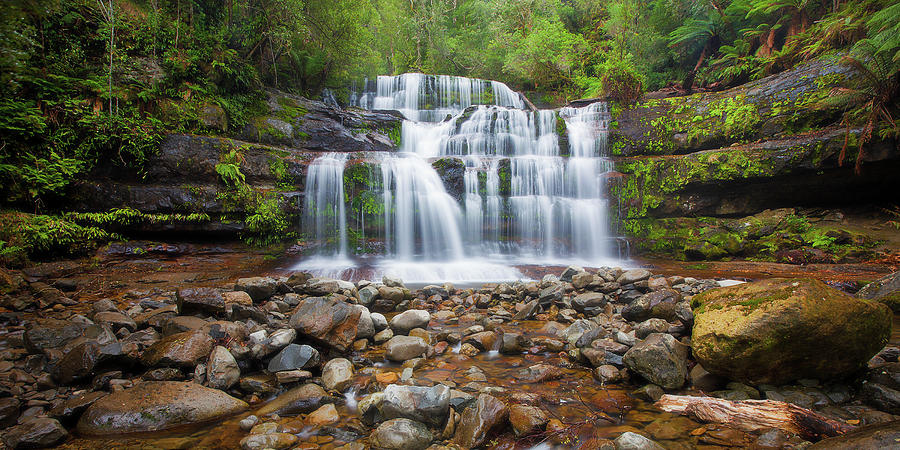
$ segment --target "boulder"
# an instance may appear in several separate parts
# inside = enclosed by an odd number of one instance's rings
[[[398,277],[390,275],[383,275],[382,280],[383,284],[388,287],[401,288],[405,287],[402,280]]]
[[[333,404],[325,404],[308,415],[305,419],[306,423],[313,426],[320,426],[329,425],[338,422],[340,419],[337,409]]]
[[[113,330],[117,330],[121,328],[124,328],[131,332],[136,330],[137,326],[134,320],[121,312],[115,311],[101,311],[94,314],[93,319],[95,323],[108,326]]]
[[[359,319],[361,314],[359,310],[346,303],[333,298],[310,297],[300,301],[290,318],[289,324],[300,334],[332,347],[341,352],[346,351],[356,338]]]
[[[35,417],[26,420],[20,424],[3,431],[3,441],[6,446],[11,449],[38,448],[44,448],[53,446],[60,443],[68,436],[68,431],[55,419]]]
[[[629,303],[621,312],[623,318],[630,321],[640,322],[652,318],[659,318],[670,322],[676,320],[676,306],[681,300],[681,294],[674,290],[670,289],[660,289],[641,296]]]
[[[376,332],[374,322],[371,314],[366,306],[358,305],[353,305],[353,307],[360,311],[360,317],[357,328],[357,332],[356,339],[365,339],[373,337]]]
[[[492,331],[484,331],[475,333],[465,337],[463,341],[464,344],[468,343],[472,345],[480,351],[484,351],[499,350],[498,335]]]
[[[870,283],[865,286],[856,293],[857,297],[870,300],[875,300],[885,304],[891,308],[896,313],[900,313],[900,270]]]
[[[428,448],[434,438],[428,427],[421,423],[409,419],[401,418],[396,418],[384,422],[377,427],[370,437],[370,442],[374,448],[397,450],[422,450]]]
[[[272,296],[276,291],[277,282],[273,279],[268,277],[250,277],[248,278],[241,278],[236,281],[234,288],[235,291],[244,291],[256,302],[264,300]]]
[[[354,374],[353,366],[351,362],[344,358],[336,358],[327,362],[322,369],[322,381],[325,388],[329,390],[342,391],[350,385]]]
[[[91,341],[85,341],[74,346],[67,351],[59,361],[53,371],[53,377],[60,383],[64,385],[70,384],[77,380],[93,375],[94,370],[101,359],[101,346],[95,342]]]
[[[320,361],[320,354],[316,349],[308,345],[289,344],[285,347],[274,357],[270,361],[266,369],[272,373],[291,370],[302,369],[308,369],[317,366]]]
[[[440,384],[430,387],[397,385],[391,384],[386,387],[383,393],[384,396],[380,406],[380,412],[384,418],[405,418],[437,426],[442,426],[447,418],[450,406],[450,390],[447,386]]]
[[[688,349],[669,334],[659,333],[653,333],[626,352],[623,358],[624,364],[631,370],[639,374],[650,382],[667,389],[678,389],[683,385],[688,374],[687,365],[687,357]]]
[[[190,367],[196,366],[198,362],[207,357],[213,349],[214,341],[212,337],[201,329],[175,334],[164,338],[147,348],[141,356],[141,362],[148,367],[159,365]]]
[[[607,304],[607,299],[604,294],[592,292],[587,292],[576,296],[573,300],[572,303],[573,308],[579,312],[585,313],[591,311],[600,310]]]
[[[18,398],[10,397],[0,398],[0,428],[5,428],[15,424],[19,416],[19,410],[21,403]]]
[[[266,404],[254,413],[258,416],[263,416],[271,414],[286,415],[304,413],[308,413],[317,409],[324,404],[332,402],[332,400],[321,386],[312,383],[308,383],[301,386],[296,387],[283,393],[270,402]]]
[[[386,350],[385,357],[392,361],[403,362],[415,358],[420,357],[428,352],[429,347],[423,339],[418,337],[404,336],[394,336],[387,341],[386,346]]]
[[[208,360],[206,373],[208,385],[213,388],[222,390],[226,390],[232,387],[239,381],[241,372],[239,367],[234,357],[228,349],[222,346],[216,346],[211,353]]]
[[[252,434],[243,438],[239,443],[242,450],[263,450],[267,449],[276,450],[281,450],[291,448],[300,439],[292,434],[280,432],[272,432],[274,433]]]
[[[421,310],[407,310],[393,317],[389,324],[395,334],[406,334],[411,330],[415,328],[426,328],[431,319],[431,315],[427,311]]]
[[[652,275],[648,270],[644,269],[632,269],[622,273],[615,281],[620,285],[626,285],[630,284],[647,279]]]
[[[510,411],[503,402],[488,394],[480,394],[475,402],[464,410],[454,436],[453,442],[465,448],[474,448],[484,444],[491,435],[499,431],[506,425]]]
[[[692,337],[693,355],[708,372],[752,384],[782,384],[799,379],[828,379],[845,377],[863,368],[868,360],[882,349],[890,337],[893,315],[888,307],[875,301],[858,299],[829,287],[820,281],[809,279],[770,279],[706,291],[693,297],[692,304],[695,317]]]
[[[117,341],[116,337],[109,328],[91,323],[71,320],[43,319],[38,319],[24,332],[24,341],[25,347],[31,354],[40,354],[45,350],[63,347],[78,338],[83,338],[94,341],[101,345]]]
[[[561,274],[559,280],[564,281],[571,282],[574,276],[580,273],[587,273],[583,267],[573,265],[567,267]]]
[[[77,425],[78,432],[85,435],[96,436],[116,435],[125,433],[158,431],[180,426],[210,421],[238,413],[248,408],[247,403],[232,397],[219,390],[208,388],[192,382],[144,381],[129,389],[118,391],[96,401],[85,411]]]
[[[840,436],[824,439],[809,447],[810,450],[841,450],[845,449],[868,450],[878,450],[890,448],[895,448],[900,440],[900,419],[888,422],[864,426],[848,432]]]
[[[231,291],[222,293],[226,305],[240,305],[249,307],[253,305],[253,301],[249,294],[243,291]]]
[[[378,294],[378,288],[372,285],[368,285],[358,290],[359,303],[364,306],[369,306]]]
[[[216,315],[225,313],[225,299],[218,290],[211,288],[187,288],[176,291],[176,296],[178,313],[186,315],[197,313],[202,313]]]

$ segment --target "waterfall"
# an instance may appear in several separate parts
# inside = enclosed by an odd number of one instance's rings
[[[359,209],[350,214],[355,239],[378,239],[384,248],[374,264],[383,272],[392,272],[410,281],[450,281],[515,279],[520,276],[514,264],[579,264],[590,266],[618,263],[609,233],[605,179],[612,166],[608,159],[607,138],[610,117],[607,105],[601,101],[581,108],[566,107],[559,110],[526,111],[521,95],[498,82],[451,76],[412,73],[395,76],[382,76],[364,83],[362,92],[351,87],[350,106],[369,109],[397,109],[404,115],[399,152],[363,156],[375,168],[362,192],[348,191],[348,203]],[[347,256],[347,223],[345,217],[343,175],[347,155],[329,154],[317,158],[310,167],[307,179],[304,231],[340,259]],[[363,210],[354,199],[357,194],[379,204]],[[452,172],[442,181],[436,161]],[[566,128],[567,140],[560,141],[561,129]]]
[[[324,244],[319,253],[330,254],[344,259],[347,255],[347,228],[345,206],[343,174],[348,155],[340,153],[330,153],[316,159],[310,164],[306,180],[304,214],[304,230],[313,232],[316,242]]]

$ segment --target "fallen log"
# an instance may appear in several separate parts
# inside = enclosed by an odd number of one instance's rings
[[[732,401],[711,397],[703,397],[668,395],[663,395],[655,405],[664,411],[685,415],[701,422],[719,423],[746,431],[756,431],[769,428],[778,428],[798,435],[810,441],[817,441],[823,438],[840,435],[856,428],[841,421],[830,419],[815,412],[786,402],[767,400],[754,400]]]

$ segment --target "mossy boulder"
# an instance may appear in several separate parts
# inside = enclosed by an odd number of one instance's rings
[[[889,309],[878,302],[855,298],[813,279],[781,279],[777,278],[712,290],[694,296],[692,303],[695,320],[692,333],[693,353],[698,362],[711,373],[754,384],[781,384],[804,378],[819,379],[835,379],[851,375],[864,366],[869,359],[884,347],[891,333],[892,315]]]

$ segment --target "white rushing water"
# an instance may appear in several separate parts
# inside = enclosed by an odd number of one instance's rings
[[[363,257],[377,273],[389,273],[411,282],[515,280],[523,276],[511,266],[522,264],[576,264],[595,266],[621,263],[615,239],[610,237],[605,177],[611,169],[606,146],[609,115],[606,103],[599,102],[580,108],[528,111],[521,96],[501,83],[460,77],[406,74],[379,77],[362,92],[351,94],[351,105],[369,109],[397,109],[407,118],[402,125],[402,144],[398,152],[366,157],[371,165],[366,189],[358,193],[378,205],[353,210],[351,228],[357,242],[376,240],[382,244],[377,257]],[[345,197],[344,172],[348,156],[332,153],[315,159],[307,174],[304,234],[319,243],[319,255],[298,266],[326,276],[341,276],[341,265],[347,263],[349,249],[345,202],[362,201]],[[459,160],[461,183],[451,192],[432,163],[446,164],[448,158]],[[560,147],[560,132],[565,127],[568,146]]]

